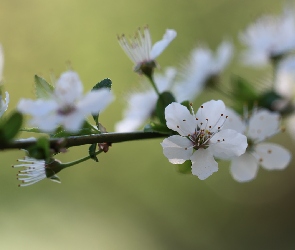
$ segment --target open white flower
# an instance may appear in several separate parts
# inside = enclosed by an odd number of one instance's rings
[[[9,94],[6,90],[5,95],[5,101],[3,100],[1,94],[0,97],[0,118],[6,110],[7,110],[9,102]]]
[[[158,97],[153,89],[149,89],[148,91],[135,93],[128,96],[128,106],[124,113],[124,119],[117,123],[114,129],[118,132],[130,132],[135,130],[139,128],[151,115],[155,109]],[[167,68],[164,74],[156,74],[154,75],[156,85],[160,93],[161,93],[170,89],[172,85],[176,75],[176,69],[172,68]]]
[[[164,50],[177,35],[176,31],[171,29],[167,29],[162,39],[156,43],[152,46],[151,36],[148,27],[144,27],[143,32],[139,29],[136,33],[133,39],[131,38],[130,40],[126,39],[125,35],[118,37],[119,43],[128,56],[135,64],[135,72],[143,73],[142,68],[144,65],[148,65],[148,67],[154,67],[155,63],[154,61]]]
[[[241,42],[247,46],[248,50],[244,52],[243,56],[243,60],[245,64],[258,66],[262,66],[270,62],[271,59],[279,57],[295,49],[295,21],[294,10],[286,9],[281,16],[273,16],[269,15],[263,16],[256,21],[255,23],[250,25],[245,31],[246,32],[240,34],[240,38]]]
[[[279,129],[280,123],[280,117],[278,113],[268,111],[263,109],[255,112],[252,115],[249,119],[242,120],[240,116],[230,109],[227,109],[226,114],[230,117],[225,124],[223,128],[228,128],[236,130],[238,132],[246,134],[248,139],[248,147],[245,153],[242,155],[233,159],[230,167],[230,171],[234,179],[240,182],[246,182],[255,178],[257,174],[259,164],[266,170],[282,170],[288,165],[291,159],[291,155],[289,151],[277,144],[273,143],[265,143],[264,140],[276,134],[281,130]]]
[[[50,176],[48,176],[49,172],[46,172],[47,165],[44,160],[38,160],[34,158],[28,157],[23,158],[25,159],[21,159],[17,160],[22,163],[20,164],[12,166],[15,168],[18,167],[26,168],[22,170],[17,174],[19,180],[23,182],[19,185],[21,187],[28,186],[47,178],[55,182],[60,183],[59,178],[55,175],[50,172]]]
[[[198,176],[202,181],[218,170],[218,165],[214,158],[215,157],[222,159],[231,159],[244,153],[247,147],[247,138],[243,135],[231,129],[223,129],[223,126],[227,118],[225,114],[225,104],[220,100],[216,101],[212,100],[203,104],[199,109],[196,114],[191,114],[187,108],[178,103],[173,103],[167,106],[165,110],[165,116],[167,127],[179,133],[179,135],[174,135],[167,138],[162,142],[163,152],[170,162],[174,164],[181,164],[188,160],[192,160],[192,174]]]
[[[32,115],[33,117],[29,123],[33,126],[37,126],[41,130],[48,132],[52,132],[61,124],[67,131],[74,132],[78,131],[81,127],[86,116],[90,114],[97,114],[103,110],[113,99],[112,93],[107,88],[91,91],[83,97],[83,86],[77,73],[73,71],[67,71],[61,75],[57,82],[51,99],[45,99],[47,100],[39,99],[34,101],[29,99],[21,99],[18,105],[18,109],[21,113]]]
[[[181,102],[185,100],[193,100],[203,89],[208,82],[215,77],[217,77],[225,68],[229,63],[232,57],[233,53],[233,46],[231,42],[227,41],[223,41],[219,46],[215,55],[208,47],[199,47],[193,50],[191,53],[189,62],[183,66],[183,70],[181,73],[181,79],[179,83],[175,87],[174,93],[177,93],[178,98],[177,101]]]

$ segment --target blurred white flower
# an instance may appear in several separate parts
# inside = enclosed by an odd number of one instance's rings
[[[5,101],[3,100],[1,94],[0,97],[0,118],[6,110],[7,110],[9,102],[9,94],[6,90],[5,95]]]
[[[115,125],[115,130],[118,132],[129,132],[137,130],[151,115],[155,110],[158,97],[153,89],[150,89],[144,92],[133,93],[127,97],[128,102],[128,106],[124,112],[124,118],[119,122]],[[177,72],[175,68],[170,67],[165,70],[164,74],[155,74],[154,77],[156,86],[161,94],[165,91],[170,90],[174,80]]]
[[[181,74],[181,79],[179,83],[175,87],[174,92],[177,93],[178,98],[177,101],[181,102],[185,100],[189,100],[193,101],[196,96],[202,91],[208,81],[213,78],[218,76],[226,67],[229,63],[232,57],[233,53],[233,46],[231,42],[227,41],[223,41],[219,46],[215,55],[208,47],[199,47],[193,50],[191,53],[189,62],[185,65],[183,67]]]
[[[63,126],[65,130],[72,132],[78,131],[81,127],[86,116],[90,114],[97,114],[103,110],[113,99],[112,93],[107,89],[94,90],[83,96],[83,86],[77,73],[73,71],[67,71],[61,75],[56,84],[52,98],[44,100],[42,99],[35,100],[25,99],[21,99],[18,105],[18,110],[23,113],[33,116],[30,122],[31,126],[37,126],[41,130],[47,132],[53,132],[59,125]]]
[[[22,170],[17,174],[19,180],[23,182],[18,186],[22,187],[31,185],[44,179],[47,178],[55,182],[60,183],[59,178],[55,175],[54,174],[49,176],[47,176],[46,169],[47,165],[44,160],[38,160],[30,157],[26,157],[22,159],[17,160],[22,163],[20,164],[12,166],[15,168],[18,167],[22,167],[26,168]]]
[[[248,147],[245,153],[242,155],[233,159],[231,163],[230,170],[231,174],[236,181],[243,182],[249,181],[255,178],[257,174],[259,164],[266,170],[282,170],[288,165],[291,159],[291,155],[289,151],[278,144],[272,143],[265,143],[264,140],[271,137],[280,131],[280,117],[278,113],[272,112],[262,109],[254,112],[250,118],[242,120],[240,116],[230,109],[227,109],[226,114],[230,117],[224,125],[224,128],[233,129],[240,133],[246,134],[248,139]]]
[[[218,170],[218,165],[214,158],[215,157],[222,159],[231,159],[244,153],[247,147],[247,138],[243,135],[231,129],[223,129],[223,125],[227,118],[225,114],[225,104],[220,100],[216,101],[212,100],[203,104],[199,109],[196,114],[191,114],[187,108],[178,103],[173,103],[167,106],[165,110],[165,116],[167,127],[179,133],[181,135],[174,135],[167,138],[162,142],[163,152],[170,162],[174,164],[181,164],[188,160],[192,160],[192,174],[197,175],[202,181]]]
[[[284,102],[281,102],[281,105],[276,108],[276,109],[280,110],[285,108],[286,105],[293,105],[293,110],[295,107],[295,57],[293,56],[289,56],[280,62],[277,69],[276,73],[275,86],[274,84],[275,91],[279,94],[284,98]],[[288,131],[292,138],[293,139],[295,140],[295,115],[291,113],[286,117],[287,127]]]
[[[278,58],[286,54],[295,49],[295,17],[293,8],[289,9],[286,8],[281,16],[277,16],[267,15],[261,17],[254,23],[247,27],[248,28],[244,32],[240,34],[240,39],[243,44],[249,48],[243,53],[242,57],[245,64],[256,66],[261,66],[265,65],[270,62],[274,58]]]
[[[156,59],[177,35],[176,31],[172,29],[167,29],[162,39],[156,43],[152,46],[151,36],[148,27],[144,27],[143,32],[139,29],[135,34],[134,38],[126,39],[125,35],[118,37],[119,43],[128,56],[135,64],[135,71],[141,73],[142,73],[142,66],[146,64],[151,64],[149,63],[155,64],[154,60]]]

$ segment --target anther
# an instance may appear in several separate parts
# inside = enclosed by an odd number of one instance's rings
[[[203,104],[202,106],[199,107],[202,108],[203,108]]]
[[[178,124],[177,127],[178,128],[179,128]]]
[[[266,151],[270,154],[272,153],[272,150],[270,150]]]
[[[183,121],[185,122],[187,120],[184,119]]]

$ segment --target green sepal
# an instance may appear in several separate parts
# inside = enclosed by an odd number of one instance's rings
[[[182,164],[177,164],[177,172],[181,173],[182,174],[191,174],[191,165],[192,165],[191,161],[188,160],[186,161]]]
[[[112,84],[112,83],[111,79],[107,78],[99,82],[93,87],[91,91],[100,89],[105,88],[109,89],[110,90],[111,90]],[[95,114],[97,115],[92,115],[93,118],[97,126],[98,126],[99,120],[98,122],[99,114]]]
[[[1,143],[6,143],[13,139],[17,134],[19,132],[23,122],[23,116],[22,114],[18,112],[13,112],[7,119],[6,117],[1,119],[0,126],[0,139]]]
[[[144,130],[144,132],[155,132],[167,134],[172,134],[172,130],[170,130],[167,126],[163,124],[160,124],[152,122],[149,124],[145,125]]]
[[[171,103],[176,101],[175,98],[170,92],[166,91],[166,92],[161,93],[157,101],[156,108],[156,115],[161,123],[166,125],[165,114],[165,108]]]
[[[54,176],[48,177],[51,181],[59,183],[61,183],[61,182],[60,178],[56,175],[52,175]]]
[[[39,98],[46,99],[50,99],[53,93],[54,89],[54,87],[48,83],[45,79],[37,75],[35,75],[35,87],[36,97]]]
[[[245,79],[241,77],[237,76],[233,76],[231,80],[232,86],[232,99],[234,102],[234,108],[238,113],[243,114],[243,110],[245,105],[247,106],[249,110],[251,110],[257,102],[259,97],[259,95],[255,89],[252,84]]]
[[[99,161],[95,153],[96,153],[96,151],[97,143],[93,143],[95,144],[91,144],[89,148],[89,155],[91,158],[92,159],[96,162],[100,162]]]
[[[47,162],[50,158],[50,146],[49,141],[47,137],[42,137],[38,138],[35,144],[25,149],[28,151],[28,155],[33,158],[38,159],[43,159]]]

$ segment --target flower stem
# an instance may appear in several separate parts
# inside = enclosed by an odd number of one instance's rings
[[[155,91],[160,98],[160,93],[156,85],[152,76],[153,75],[146,75],[149,80],[151,83]]]
[[[73,166],[74,165],[76,165],[82,162],[89,160],[91,157],[89,154],[88,156],[81,158],[77,160],[71,162],[65,163],[60,164],[60,166],[62,169]],[[101,153],[102,152],[104,151],[102,150],[98,150],[100,151],[95,152],[95,155],[97,155]]]

